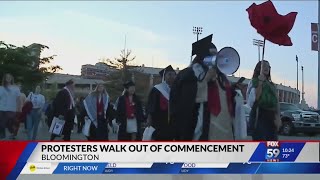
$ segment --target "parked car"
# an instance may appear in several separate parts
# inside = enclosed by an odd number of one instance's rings
[[[317,113],[320,114],[320,110],[312,110],[312,111]]]
[[[311,136],[320,133],[320,117],[318,113],[317,112],[307,111],[302,110],[295,105],[294,104],[286,103],[280,103],[280,107],[282,126],[280,130],[280,132],[284,135],[292,135],[295,133],[304,133]]]

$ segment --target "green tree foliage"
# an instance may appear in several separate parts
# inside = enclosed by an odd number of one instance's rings
[[[46,100],[50,100],[56,97],[56,93],[57,94],[59,90],[58,88],[58,84],[56,83],[55,83],[51,85],[50,88],[43,91],[43,94],[46,98]]]
[[[118,80],[121,79],[122,73],[123,72],[117,71],[119,72],[115,72],[109,75],[108,80],[105,86],[110,97],[112,102],[115,102],[117,98],[121,95],[124,89],[123,86],[123,82]]]
[[[123,49],[122,51],[121,49],[120,57],[112,59],[104,59],[103,62],[112,67],[117,69],[121,70],[122,74],[121,75],[122,82],[124,82],[130,79],[131,77],[129,70],[130,65],[129,67],[130,62],[134,61],[136,57],[137,56],[132,57],[132,51],[130,50]]]
[[[25,88],[29,90],[36,85],[42,83],[49,75],[63,69],[59,66],[50,66],[49,64],[53,61],[55,56],[45,57],[40,56],[42,51],[49,48],[47,46],[39,44],[33,44],[27,47],[26,46],[18,47],[14,45],[8,44],[0,40],[0,77],[3,77],[4,73],[9,73],[13,75],[16,81],[21,82]]]

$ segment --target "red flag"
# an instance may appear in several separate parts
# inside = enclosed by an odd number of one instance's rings
[[[267,40],[271,42],[279,45],[288,46],[292,46],[291,38],[288,35],[292,28],[294,24],[297,14],[297,12],[292,12],[286,15],[279,15],[272,2],[270,0],[259,5],[253,3],[247,10],[251,24],[257,31],[260,34]]]

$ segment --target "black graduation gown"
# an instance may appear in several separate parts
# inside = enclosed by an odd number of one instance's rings
[[[108,123],[112,128],[112,121],[115,117],[115,112],[112,104],[110,103],[109,102],[107,110],[103,113],[106,113],[106,118],[103,117],[105,116],[98,117],[97,122],[97,127],[92,123],[91,122],[90,129],[90,135],[87,139],[92,141],[97,140],[109,140],[108,138],[109,132],[108,127]],[[81,117],[83,117],[87,116],[87,112],[84,108],[81,114]]]
[[[163,141],[168,141],[173,140],[173,134],[172,130],[171,121],[168,121],[168,109],[166,110],[162,110],[160,106],[160,99],[162,95],[160,91],[157,88],[153,87],[149,95],[148,102],[147,110],[148,114],[150,114],[152,118],[152,125],[155,129],[155,131],[153,134],[153,138],[154,140]]]
[[[198,110],[201,105],[196,103],[197,85],[198,80],[194,73],[193,68],[189,67],[184,69],[178,73],[174,83],[171,88],[170,97],[170,114],[173,125],[175,135],[175,140],[180,141],[190,141],[193,139],[194,131],[196,127],[198,114]],[[204,106],[203,129],[202,134],[199,140],[208,140],[209,122],[209,112],[207,107],[207,103],[205,103]]]
[[[75,112],[75,108],[74,106],[71,110],[70,107],[71,103],[69,92],[65,89],[61,89],[63,90],[59,91],[56,97],[53,102],[53,113],[54,117],[59,117],[60,115],[64,116],[65,120],[65,123],[62,134],[65,135],[69,136],[70,135],[74,125]]]
[[[118,135],[118,140],[126,141],[130,141],[131,139],[131,135],[126,131],[127,125],[126,105],[126,100],[125,102],[126,96],[127,95],[123,95],[119,97],[118,100],[116,111],[117,117],[116,119],[119,124],[120,122],[120,125]],[[141,126],[145,118],[143,112],[141,101],[139,99],[135,94],[133,97],[133,101],[135,104],[135,115],[137,122],[137,140],[141,140],[142,139]]]

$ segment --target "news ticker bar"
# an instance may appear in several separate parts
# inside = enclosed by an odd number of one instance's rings
[[[28,164],[21,174],[320,174],[320,163],[228,163],[230,164],[222,163],[151,163],[153,164],[147,163],[60,163],[49,167],[48,165],[36,164],[38,165]]]
[[[186,143],[163,143],[159,142],[139,143],[125,143],[121,142],[117,143],[89,143],[77,142],[65,143],[39,143],[26,148],[32,150],[28,162],[50,163],[57,162],[64,162],[68,163],[79,162],[129,162],[133,163],[144,162],[175,162],[228,163],[232,162],[236,163],[249,162],[291,162],[319,162],[320,153],[319,152],[319,143],[311,142],[286,142],[271,141],[267,142],[232,142],[220,143],[216,142]]]
[[[20,174],[80,174],[85,173],[102,174],[106,173],[121,174],[160,174],[158,173],[171,174],[189,173],[200,174],[231,173],[245,174],[262,173],[319,173],[320,146],[320,142],[287,142],[269,141],[267,142],[157,142],[0,142],[0,145],[7,148],[0,148],[0,164],[6,164],[7,168],[5,173],[0,173],[0,177],[9,175],[10,179],[14,179]],[[135,164],[132,168],[127,163]]]

